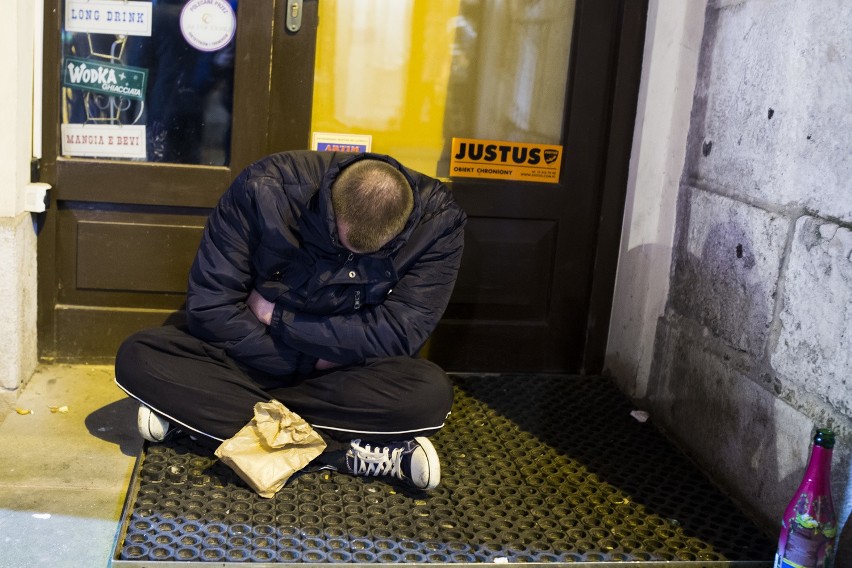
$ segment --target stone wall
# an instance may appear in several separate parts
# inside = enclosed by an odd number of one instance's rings
[[[34,31],[36,24],[35,7],[41,3],[25,0],[4,3],[4,17],[0,22],[0,53],[4,54],[4,69],[9,79],[0,83],[0,97],[7,109],[0,116],[0,193],[0,296],[2,300],[2,317],[0,323],[0,422],[14,402],[22,385],[30,378],[37,364],[37,338],[36,329],[37,315],[36,237],[33,215],[25,211],[26,186],[30,181],[30,160],[32,156]]]
[[[25,213],[13,218],[0,216],[0,259],[4,268],[0,273],[0,295],[3,299],[3,316],[0,320],[0,343],[3,347],[0,359],[0,419],[17,394],[17,389],[30,378],[37,364],[37,338],[34,332],[37,320],[36,275],[36,262],[34,252],[36,248],[36,234],[31,214]]]
[[[707,8],[683,174],[680,184],[668,303],[657,327],[653,364],[643,398],[655,417],[735,497],[742,501],[769,531],[775,531],[781,512],[803,474],[813,430],[823,425],[834,428],[838,435],[833,472],[834,497],[842,516],[848,516],[850,456],[852,442],[852,120],[852,4],[846,0],[711,1]]]

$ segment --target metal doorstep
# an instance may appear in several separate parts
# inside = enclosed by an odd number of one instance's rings
[[[135,466],[113,552],[112,566],[162,566],[319,564],[431,563],[461,565],[489,563],[603,564],[640,563],[645,566],[771,566],[775,548],[765,535],[649,422],[641,423],[630,417],[631,404],[609,380],[597,377],[523,375],[477,376],[455,376],[456,398],[448,424],[433,440],[442,460],[442,484],[428,493],[374,479],[324,471],[297,474],[273,499],[260,498],[206,449],[187,437],[147,446]]]

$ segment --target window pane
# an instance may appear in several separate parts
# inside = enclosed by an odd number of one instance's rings
[[[372,150],[396,156],[405,164],[431,175],[447,176],[451,138],[459,137],[559,144],[562,140],[562,127],[575,1],[571,0],[321,0],[312,124],[314,132],[372,135]]]
[[[229,162],[237,0],[160,0],[119,2],[103,0],[65,0],[64,11],[61,114],[62,130],[61,154],[68,156],[190,164],[225,165]]]

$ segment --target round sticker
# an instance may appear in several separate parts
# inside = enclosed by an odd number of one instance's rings
[[[227,0],[190,0],[182,9],[180,17],[180,26],[183,36],[190,45],[199,50],[207,52],[216,51],[223,48],[230,42],[234,35],[236,27],[236,19],[233,9]]]

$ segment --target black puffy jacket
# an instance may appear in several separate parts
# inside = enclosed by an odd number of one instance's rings
[[[187,298],[187,317],[190,330],[195,336],[224,348],[229,355],[247,365],[277,375],[309,372],[319,358],[346,365],[372,358],[415,354],[434,330],[449,301],[462,256],[465,215],[443,183],[408,169],[384,155],[299,151],[274,154],[251,165],[238,176],[209,217],[190,275]],[[330,185],[345,165],[366,157],[386,161],[401,170],[413,188],[414,209],[403,231],[378,252],[366,255],[353,254],[339,243],[330,195]],[[244,304],[253,288],[275,305],[271,326],[265,326]]]

